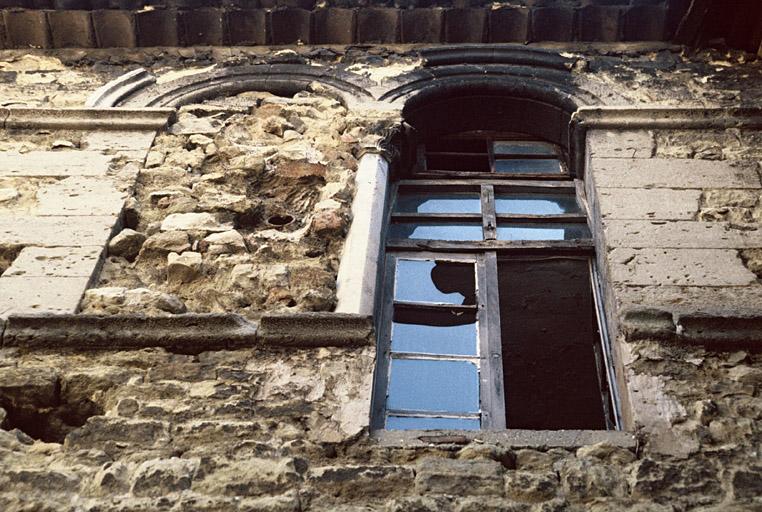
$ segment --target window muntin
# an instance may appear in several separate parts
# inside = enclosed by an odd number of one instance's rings
[[[427,142],[424,153],[466,162],[461,152],[487,154],[491,165],[488,171],[439,170],[440,179],[426,179],[428,172],[414,171],[412,179],[398,182],[387,237],[387,277],[391,282],[380,339],[383,354],[379,359],[380,378],[374,409],[374,428],[398,429],[617,428],[618,416],[608,383],[612,376],[597,325],[596,307],[590,274],[593,268],[591,235],[575,184],[569,179],[560,150],[548,143],[528,140],[476,139],[472,136]],[[556,361],[555,369],[568,377],[581,371],[563,363],[585,367],[585,392],[579,403],[594,405],[575,420],[564,407],[537,407],[530,398],[541,394],[530,392],[533,373],[505,363],[502,339],[510,340],[521,315],[501,310],[501,303],[554,315],[560,306],[550,299],[582,308],[559,315],[570,325],[567,331],[578,334],[571,348],[560,327],[542,339],[545,361]],[[422,302],[400,301],[394,291],[401,281],[409,288],[419,288],[420,275],[397,276],[399,260],[428,260],[428,273],[438,262],[458,257],[474,263],[476,288],[472,306],[456,300],[438,301],[428,290]],[[522,263],[528,274],[542,275],[552,259],[575,269],[564,277],[579,285],[575,300],[564,300],[563,288],[555,291],[562,296],[531,292],[533,285],[543,290],[553,289],[552,283],[530,282],[531,286],[504,286],[516,264],[507,262],[519,255],[529,259]],[[515,162],[553,160],[558,173],[495,173],[495,162],[503,160]],[[471,397],[478,395],[479,408],[441,405],[439,393],[458,393],[460,389]],[[421,379],[436,383],[436,372],[448,367],[435,362],[465,362],[457,378],[436,386],[420,385]],[[534,410],[540,418],[556,413],[554,422],[535,421],[526,411]],[[451,295],[454,284],[448,279],[438,280],[446,286],[438,295]],[[563,379],[567,393],[581,379]],[[476,391],[467,382],[449,389],[457,379],[478,383]],[[515,391],[528,398],[529,408],[517,401]],[[507,343],[504,351],[517,354],[514,343]],[[517,387],[513,380],[524,378],[526,387]],[[544,329],[535,322],[527,322],[540,332]],[[476,368],[477,380],[465,368]],[[553,347],[566,347],[560,357]],[[508,288],[519,296],[505,295]],[[523,364],[534,364],[522,355]]]
[[[482,177],[501,175],[510,175],[514,177],[542,177],[551,179],[568,178],[569,174],[561,152],[556,146],[543,141],[519,138],[518,134],[512,134],[512,140],[498,134],[471,132],[463,134],[426,141],[419,148],[416,174],[420,177],[451,175]]]

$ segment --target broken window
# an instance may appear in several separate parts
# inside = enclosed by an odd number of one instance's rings
[[[601,312],[590,228],[578,187],[567,172],[561,150],[550,143],[508,135],[471,133],[428,142],[418,147],[418,161],[412,176],[397,182],[386,240],[385,283],[373,423],[376,429],[614,429],[620,426],[607,341],[600,325]]]

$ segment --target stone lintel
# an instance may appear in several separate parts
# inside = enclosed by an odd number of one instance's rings
[[[173,118],[176,110],[172,108],[55,108],[20,107],[12,106],[0,108],[0,118],[5,118],[2,128],[29,129],[69,129],[92,130],[158,130],[166,126]]]
[[[537,449],[556,448],[572,449],[603,442],[632,450],[636,449],[637,441],[632,433],[621,431],[575,430],[561,430],[553,431],[509,429],[498,431],[413,431],[373,431],[372,436],[381,446],[406,448],[439,446],[446,449],[476,441],[515,448],[533,448]]]

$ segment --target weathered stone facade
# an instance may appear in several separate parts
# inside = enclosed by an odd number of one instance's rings
[[[0,164],[0,314],[3,318],[0,372],[0,506],[5,510],[286,510],[744,511],[761,509],[762,333],[759,306],[762,295],[762,189],[759,100],[762,95],[762,66],[750,54],[688,51],[663,44],[613,47],[570,46],[552,51],[558,68],[500,70],[502,80],[549,81],[581,101],[571,121],[577,123],[584,185],[605,285],[608,324],[614,343],[625,431],[375,433],[368,432],[376,350],[367,317],[334,314],[337,275],[351,215],[358,162],[367,151],[383,151],[397,165],[387,143],[404,116],[405,86],[442,77],[419,48],[176,49],[115,51],[101,66],[88,66],[106,56],[98,50],[48,54],[13,50],[3,54],[4,90],[16,106],[22,89],[30,108],[0,107],[3,123]],[[44,110],[40,107],[83,106],[85,93],[66,98],[65,90],[92,92],[117,76],[123,63],[142,64],[159,78],[104,109]],[[499,72],[483,63],[465,62],[475,76]],[[234,73],[244,65],[262,66],[236,80]],[[272,86],[290,72],[296,86]],[[206,94],[206,85],[226,84]]]

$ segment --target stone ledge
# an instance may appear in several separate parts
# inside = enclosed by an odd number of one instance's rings
[[[174,118],[175,110],[171,108],[51,108],[16,107],[0,107],[0,118],[5,119],[0,128],[31,129],[43,128],[48,129],[112,130],[158,130],[163,128]]]
[[[331,346],[359,346],[368,345],[373,342],[373,321],[371,316],[345,313],[300,313],[296,314],[266,314],[261,318],[257,335],[260,341],[266,345],[308,347]]]
[[[637,447],[637,440],[633,434],[625,431],[567,430],[550,431],[544,430],[527,430],[509,429],[500,431],[414,431],[388,431],[384,430],[374,431],[370,437],[382,446],[406,448],[439,446],[448,447],[467,444],[473,441],[490,443],[513,448],[533,448],[538,449],[557,448],[574,449],[584,446],[603,442],[632,450]]]
[[[2,347],[17,347],[25,349],[61,349],[81,351],[98,350],[127,350],[151,347],[161,347],[175,353],[194,354],[211,350],[221,350],[256,345],[256,326],[238,315],[214,314],[190,314],[162,317],[148,317],[137,315],[121,315],[107,316],[69,314],[63,315],[9,316],[2,339]]]
[[[152,347],[162,347],[173,353],[194,354],[214,350],[224,350],[257,346],[278,346],[312,348],[330,346],[349,347],[370,345],[373,341],[372,317],[351,314],[331,313],[298,313],[290,314],[265,315],[259,326],[236,314],[186,314],[162,317],[151,317],[139,315],[117,315],[109,316],[77,314],[11,315],[0,325],[1,347],[17,347],[27,350],[53,350],[57,349],[75,351],[106,350],[131,350]]]
[[[622,313],[621,329],[626,341],[657,340],[704,346],[708,349],[720,351],[744,349],[756,352],[762,351],[762,313],[752,310],[734,313],[701,311],[686,313],[675,313],[666,309],[650,308],[629,308]]]

